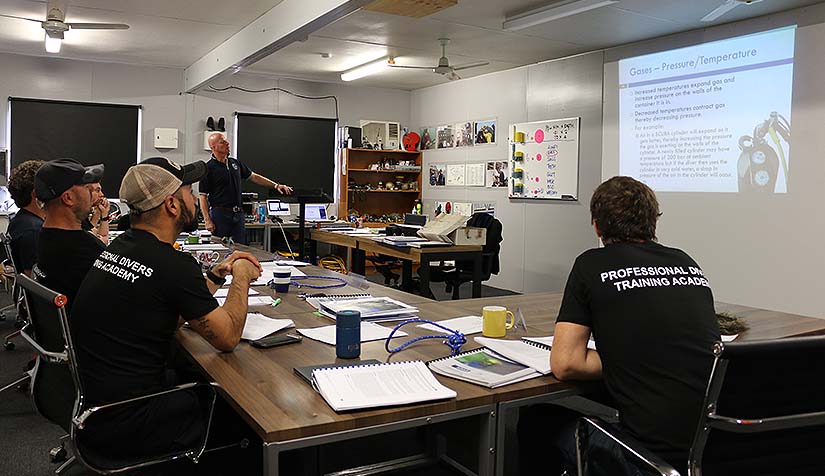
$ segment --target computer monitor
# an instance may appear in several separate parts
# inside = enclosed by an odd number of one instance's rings
[[[285,203],[278,200],[267,200],[267,204],[268,216],[285,216],[290,215],[290,208],[288,203]]]
[[[322,204],[307,204],[305,210],[305,219],[308,221],[320,221],[327,220],[326,210],[326,206]]]

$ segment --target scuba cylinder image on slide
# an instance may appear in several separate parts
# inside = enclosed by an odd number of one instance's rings
[[[754,130],[753,136],[747,135],[740,137],[738,144],[741,151],[737,164],[738,180],[738,188],[740,192],[763,192],[774,193],[781,163],[786,189],[787,191],[788,177],[788,167],[784,150],[780,141],[780,136],[790,146],[790,125],[784,117],[776,112],[772,112],[769,119],[759,124]],[[769,136],[774,145],[769,144],[764,138]]]

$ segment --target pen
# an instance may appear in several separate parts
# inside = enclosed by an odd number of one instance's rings
[[[272,307],[277,307],[281,302],[282,301],[280,297],[275,299],[274,299],[271,304]]]

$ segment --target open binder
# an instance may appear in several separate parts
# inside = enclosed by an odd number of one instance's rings
[[[435,372],[448,377],[463,380],[490,388],[494,388],[542,376],[541,373],[532,368],[501,356],[485,348],[481,348],[464,352],[453,356],[445,357],[428,362],[430,369]]]
[[[336,412],[367,408],[372,408],[399,405],[452,398],[456,397],[457,393],[441,384],[422,361],[402,361],[368,365],[315,369],[312,374],[312,385],[316,390]]]

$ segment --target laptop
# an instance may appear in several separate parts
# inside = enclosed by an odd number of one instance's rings
[[[305,220],[308,222],[312,222],[316,223],[323,222],[328,222],[332,221],[328,219],[326,209],[326,205],[320,204],[307,204],[305,207]]]
[[[267,200],[267,208],[268,216],[286,216],[290,215],[290,208],[288,203],[282,202],[279,200]]]

